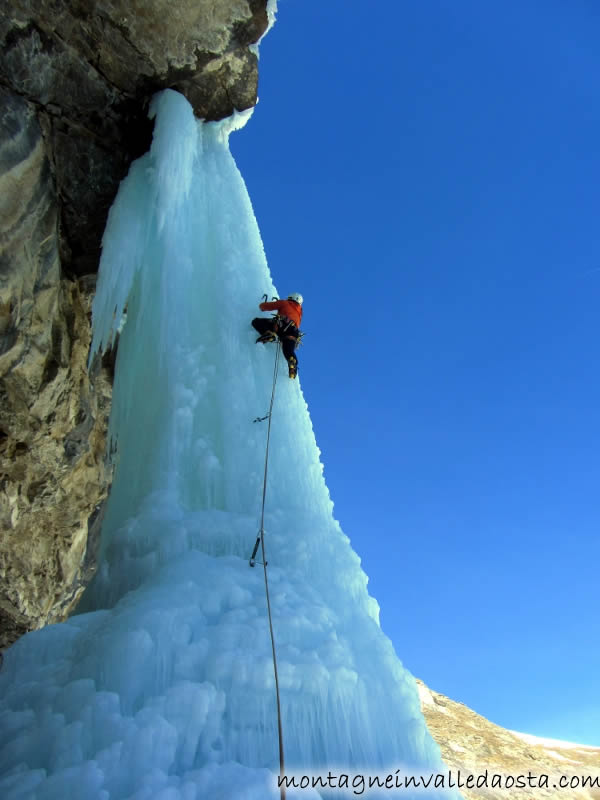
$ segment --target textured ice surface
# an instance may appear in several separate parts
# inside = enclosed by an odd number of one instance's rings
[[[263,293],[275,294],[247,191],[227,147],[230,124],[198,124],[184,98],[168,90],[155,98],[156,128],[151,152],[133,164],[109,215],[94,311],[94,348],[106,347],[128,312],[119,342],[111,431],[117,451],[117,471],[103,532],[101,567],[84,601],[86,612],[23,638],[7,653],[0,677],[0,795],[4,798],[160,799],[233,798],[256,800],[280,796],[273,783],[279,765],[273,671],[262,569],[247,565],[258,529],[267,423],[252,422],[268,410],[276,346],[255,345],[251,321]],[[282,362],[274,408],[265,529],[281,689],[286,765],[303,773],[340,769],[376,773],[391,765],[411,765],[424,772],[440,768],[438,751],[427,733],[414,683],[378,626],[378,604],[367,594],[367,577],[334,517],[308,412],[298,381],[288,379]],[[317,794],[288,792],[289,799]]]

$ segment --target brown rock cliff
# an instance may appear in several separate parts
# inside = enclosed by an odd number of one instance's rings
[[[90,374],[87,363],[90,340],[90,311],[107,213],[131,160],[147,150],[152,133],[147,108],[155,91],[168,87],[182,91],[202,118],[219,119],[256,104],[258,63],[253,46],[268,27],[266,0],[76,0],[2,0],[0,26],[0,649],[15,640],[21,633],[67,617],[95,566],[95,543],[112,474],[104,455],[111,395],[111,370],[96,361]]]

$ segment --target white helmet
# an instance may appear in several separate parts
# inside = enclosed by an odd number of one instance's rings
[[[289,295],[288,294],[288,299],[292,300],[296,302],[301,305],[303,304],[303,298],[301,294],[297,293],[293,293]]]

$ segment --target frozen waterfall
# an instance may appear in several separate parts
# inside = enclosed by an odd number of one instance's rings
[[[247,191],[228,149],[228,137],[237,120],[200,124],[183,96],[166,90],[152,102],[156,121],[152,150],[133,164],[109,215],[94,308],[94,350],[106,349],[127,313],[119,341],[111,427],[117,470],[103,531],[101,566],[80,613],[68,621],[25,636],[8,651],[0,676],[0,796],[6,798],[129,800],[263,800],[277,797],[278,754],[274,683],[262,571],[247,564],[258,531],[267,423],[252,422],[268,410],[276,346],[255,345],[251,322],[262,294],[276,295]],[[378,625],[378,605],[369,595],[358,557],[334,518],[310,418],[298,381],[288,380],[283,359],[273,414],[265,531],[280,680],[287,771],[305,775],[338,771],[384,775],[401,767],[426,775],[442,769],[439,752],[427,733],[414,683]],[[315,791],[288,790],[288,798],[319,797]],[[405,790],[399,797],[422,797],[424,793]],[[333,796],[357,797],[357,787]],[[458,797],[431,790],[426,797]]]

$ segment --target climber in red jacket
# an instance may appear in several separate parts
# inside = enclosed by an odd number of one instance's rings
[[[259,304],[260,311],[277,311],[276,316],[269,318],[256,318],[252,320],[252,324],[256,331],[260,334],[256,342],[268,343],[274,341],[278,338],[281,343],[283,354],[288,363],[289,375],[292,379],[296,377],[298,366],[298,360],[294,352],[301,335],[299,329],[302,317],[302,311],[303,297],[297,293],[293,293],[285,300],[276,300],[272,302],[263,302]]]

